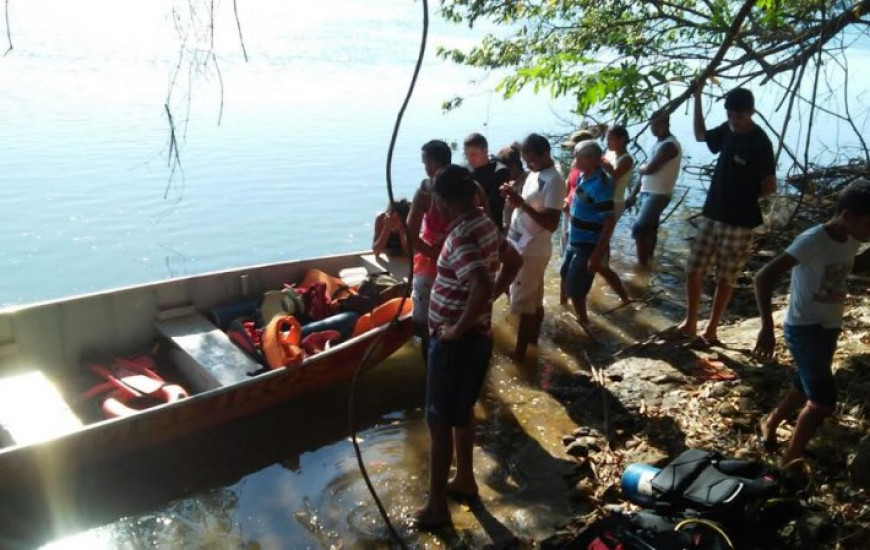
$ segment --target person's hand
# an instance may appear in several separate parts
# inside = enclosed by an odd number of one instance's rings
[[[503,184],[500,188],[500,193],[514,208],[518,208],[524,203],[524,199],[517,192],[513,187],[507,184]]]
[[[637,195],[635,194],[631,194],[625,201],[625,210],[631,211],[636,205],[637,201]]]
[[[758,334],[753,354],[756,358],[764,363],[768,363],[772,361],[775,347],[775,338],[773,326],[763,325]]]
[[[596,249],[590,254],[587,265],[587,269],[589,273],[596,273],[601,270],[602,264],[602,253],[598,251],[596,246]]]
[[[610,162],[606,158],[602,156],[600,161],[602,168],[609,172],[613,172],[614,168]]]
[[[442,341],[451,341],[459,339],[459,334],[457,333],[455,325],[450,325],[448,326],[441,326],[437,329],[436,334],[437,338]]]

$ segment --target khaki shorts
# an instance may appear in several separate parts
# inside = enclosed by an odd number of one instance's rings
[[[510,311],[514,314],[533,314],[543,305],[544,289],[544,277],[549,261],[549,257],[523,257],[523,264],[510,288]]]
[[[687,271],[706,275],[715,259],[717,281],[728,283],[733,283],[742,270],[750,254],[753,241],[753,229],[724,223],[706,218],[703,218],[695,239],[692,245],[687,265]]]

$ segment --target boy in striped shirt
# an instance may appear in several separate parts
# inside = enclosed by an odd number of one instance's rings
[[[492,352],[491,319],[493,299],[506,291],[522,263],[521,257],[507,242],[489,216],[474,206],[476,186],[468,170],[451,164],[435,177],[434,194],[436,206],[450,221],[449,233],[437,261],[437,273],[430,298],[429,315],[430,343],[427,375],[426,418],[431,444],[429,494],[427,502],[414,515],[416,526],[423,528],[432,528],[451,522],[446,496],[469,498],[477,497],[478,488],[474,479],[472,463],[473,439],[473,407],[480,393]],[[457,468],[455,476],[447,481],[455,447]]]

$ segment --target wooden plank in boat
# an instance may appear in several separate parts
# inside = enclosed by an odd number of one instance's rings
[[[35,370],[0,378],[0,441],[1,446],[35,443],[54,438],[80,429],[83,424],[68,405],[55,385],[41,372],[41,371]]]
[[[201,314],[194,314],[155,322],[158,330],[178,347],[171,352],[173,359],[191,389],[195,392],[202,392],[235,384],[250,379],[249,374],[261,370],[262,366],[249,357],[230,340],[228,336]]]
[[[410,267],[408,259],[403,257],[390,257],[385,254],[377,256],[373,254],[364,254],[359,257],[362,263],[369,273],[380,273],[387,272],[399,279],[407,280]]]

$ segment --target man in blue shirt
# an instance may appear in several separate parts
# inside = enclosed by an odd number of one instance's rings
[[[595,273],[607,266],[609,244],[616,222],[614,207],[614,185],[601,166],[602,149],[594,140],[578,142],[574,149],[575,159],[582,175],[578,183],[570,207],[570,219],[567,245],[560,272],[568,296],[574,306],[579,324],[589,335],[590,331],[585,298],[591,287]]]

